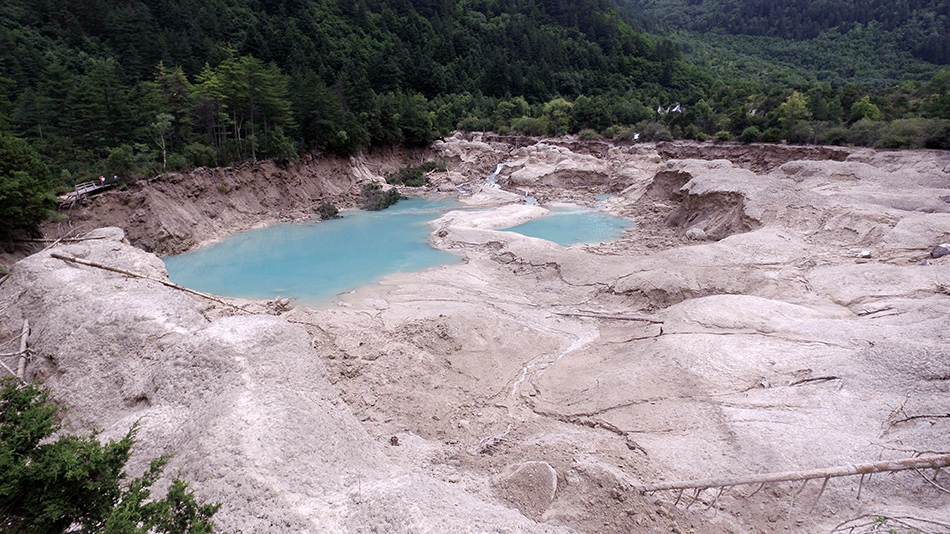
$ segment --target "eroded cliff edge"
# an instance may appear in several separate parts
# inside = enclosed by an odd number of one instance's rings
[[[251,303],[250,315],[139,280],[65,263],[42,253],[16,264],[13,277],[0,287],[4,341],[14,338],[24,316],[37,326],[32,376],[42,377],[73,410],[73,428],[97,426],[117,434],[142,417],[142,458],[174,451],[174,464],[205,499],[223,500],[222,523],[231,532],[298,531],[452,531],[723,532],[739,530],[822,532],[865,514],[950,522],[948,496],[912,472],[865,480],[857,500],[858,479],[833,479],[818,500],[819,486],[782,485],[704,493],[689,509],[672,494],[640,495],[631,488],[639,482],[817,468],[950,450],[950,353],[947,342],[950,301],[950,257],[931,257],[932,246],[950,239],[950,157],[942,152],[833,151],[833,157],[776,146],[773,156],[732,153],[710,144],[706,159],[666,159],[663,147],[551,141],[528,143],[458,137],[435,146],[450,171],[433,177],[436,189],[472,191],[467,199],[485,210],[452,212],[435,223],[433,243],[466,256],[465,263],[391,278],[343,297],[331,309],[285,309]],[[602,206],[639,224],[617,243],[565,247],[492,229],[523,209],[521,196]],[[57,251],[160,277],[164,271],[157,258],[121,243],[119,232],[107,230],[104,239],[57,247]],[[501,162],[507,163],[498,180],[503,189],[481,188],[480,180]]]

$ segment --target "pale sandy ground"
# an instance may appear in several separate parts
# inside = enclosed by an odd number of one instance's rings
[[[484,209],[452,212],[433,223],[433,245],[462,254],[463,263],[390,278],[342,297],[324,310],[251,302],[251,316],[151,283],[65,263],[42,253],[19,263],[0,290],[1,342],[14,337],[23,316],[39,331],[31,374],[44,379],[71,409],[73,428],[97,426],[113,437],[141,418],[139,469],[146,457],[174,451],[172,466],[205,498],[224,502],[218,522],[230,532],[830,532],[850,519],[855,532],[872,532],[877,516],[916,525],[924,532],[950,531],[950,496],[912,471],[866,479],[858,499],[859,477],[832,479],[818,500],[821,481],[739,487],[677,498],[675,491],[641,495],[634,487],[651,482],[821,468],[950,451],[950,256],[931,258],[931,248],[950,239],[950,157],[947,153],[848,151],[846,161],[676,160],[660,157],[661,148],[544,142],[527,146],[456,137],[436,147],[451,171],[433,176],[438,191],[468,190],[463,199]],[[605,208],[639,224],[617,243],[566,247],[493,229],[542,214],[543,208],[523,205],[521,195],[593,206],[603,193],[614,193]],[[165,271],[157,258],[110,239],[59,247],[65,253],[161,277]],[[498,180],[503,191],[478,184],[500,161],[508,163]],[[940,472],[936,485],[950,489],[950,474]]]

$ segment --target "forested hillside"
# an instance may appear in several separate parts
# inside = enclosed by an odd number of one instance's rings
[[[765,59],[771,63],[801,71],[802,76],[830,82],[860,82],[881,85],[912,79],[923,80],[936,71],[936,66],[950,64],[950,3],[942,0],[790,0],[779,2],[768,0],[626,0],[627,9],[656,32],[679,32],[681,42],[693,42],[701,49],[711,45],[716,50],[704,52],[735,59],[745,56]]]
[[[236,159],[287,155],[314,147],[346,154],[379,143],[424,143],[455,128],[459,120],[487,105],[493,110],[498,100],[515,98],[508,113],[528,114],[528,104],[544,103],[557,96],[606,95],[652,100],[710,84],[710,78],[678,61],[675,50],[631,30],[607,0],[540,2],[535,0],[349,1],[162,0],[124,1],[11,0],[1,8],[0,47],[10,103],[5,110],[16,133],[30,138],[59,174],[82,175],[91,162],[107,162],[105,172],[124,174],[148,161],[153,172],[185,165],[225,163]],[[644,117],[642,106],[635,108],[630,120]]]
[[[35,220],[49,205],[49,196],[33,194],[40,187],[65,187],[101,175],[126,181],[176,170],[263,158],[290,159],[311,149],[346,155],[380,144],[425,144],[456,129],[650,140],[678,138],[810,143],[852,143],[885,146],[950,147],[950,72],[929,61],[946,62],[946,6],[935,1],[906,0],[893,15],[874,0],[839,9],[802,0],[778,5],[750,0],[416,0],[7,0],[0,5],[0,137],[19,163],[0,166],[0,203],[20,210],[8,220]],[[834,17],[820,18],[821,9],[835,11]],[[694,33],[671,32],[671,28],[691,28]],[[852,75],[841,71],[840,64],[851,65]],[[23,172],[44,166],[49,172]]]

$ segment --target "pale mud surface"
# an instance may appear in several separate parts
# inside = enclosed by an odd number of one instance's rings
[[[433,223],[433,244],[464,256],[464,263],[394,277],[344,296],[326,310],[247,302],[248,314],[146,281],[65,263],[42,252],[14,265],[12,277],[0,287],[1,352],[12,346],[25,316],[33,325],[31,376],[43,379],[70,410],[70,429],[101,427],[109,438],[142,421],[134,472],[159,453],[175,453],[170,471],[190,481],[201,498],[223,502],[217,523],[227,532],[831,532],[839,525],[872,532],[878,516],[915,525],[925,532],[946,532],[950,516],[950,476],[943,470],[932,484],[913,471],[873,476],[859,487],[860,477],[830,479],[820,496],[821,480],[706,491],[641,495],[635,486],[653,482],[823,468],[950,451],[950,256],[931,258],[932,247],[950,240],[950,154],[770,146],[636,145],[455,137],[437,144],[430,155],[445,157],[449,172],[433,174],[433,192],[467,191],[461,198],[481,211],[456,210]],[[543,213],[520,197],[593,206],[601,194],[617,195],[598,205],[639,225],[614,244],[563,246],[492,229]],[[83,221],[124,226],[131,241],[167,253],[222,235],[198,201],[173,196],[177,207],[165,214],[149,189],[114,193],[139,198],[168,237],[159,242],[120,222],[128,204],[95,198]],[[122,243],[119,230],[98,230],[103,239],[55,247],[56,251],[160,278],[165,271],[158,258]],[[324,199],[345,200],[362,183],[410,156],[336,164],[340,178],[260,213],[287,215]],[[221,214],[243,227],[270,220],[250,208],[243,216]],[[501,161],[506,163],[496,189],[480,185]],[[218,207],[252,202],[221,191]]]

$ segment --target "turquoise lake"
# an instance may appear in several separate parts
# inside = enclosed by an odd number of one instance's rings
[[[625,231],[633,226],[631,222],[625,219],[580,207],[552,207],[548,215],[504,230],[516,232],[524,235],[548,240],[564,246],[581,243],[597,243],[614,241],[622,236]]]
[[[327,304],[338,294],[377,282],[388,274],[417,271],[461,261],[460,256],[431,247],[427,241],[431,228],[426,223],[461,205],[454,201],[430,201],[410,197],[385,210],[373,212],[362,211],[346,212],[340,219],[300,224],[284,224],[234,235],[212,246],[180,255],[163,258],[171,281],[192,289],[220,295],[256,299],[272,299],[278,296],[297,299],[302,303],[313,305]],[[628,221],[582,208],[553,208],[550,215],[507,230],[553,241],[563,245],[588,242],[604,242],[616,239],[631,225]]]
[[[375,282],[391,273],[416,271],[461,261],[460,256],[430,247],[426,241],[431,229],[426,222],[459,205],[453,201],[435,202],[411,197],[383,211],[361,211],[345,212],[342,218],[302,224],[284,224],[237,234],[209,247],[163,259],[171,281],[196,290],[220,295],[258,299],[271,299],[279,296],[298,299],[307,304],[325,304],[335,295]]]

